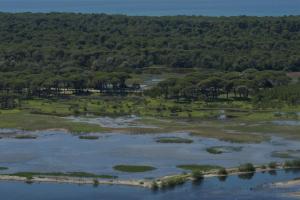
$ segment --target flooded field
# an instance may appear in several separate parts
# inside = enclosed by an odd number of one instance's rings
[[[182,169],[177,168],[176,165],[193,164],[202,164],[219,165],[225,167],[234,167],[246,162],[250,162],[256,164],[265,164],[271,161],[285,161],[287,157],[276,156],[276,152],[292,152],[294,157],[300,155],[300,141],[289,140],[273,136],[270,141],[254,144],[248,144],[232,143],[218,140],[195,136],[191,136],[189,133],[183,132],[160,134],[150,134],[136,135],[116,133],[112,133],[90,134],[97,137],[90,139],[80,139],[79,135],[74,135],[61,131],[37,131],[25,133],[38,137],[34,139],[1,138],[0,142],[0,166],[9,167],[3,173],[23,171],[50,172],[66,172],[81,171],[99,174],[106,174],[115,175],[121,178],[143,178],[158,177],[170,174],[181,173]],[[113,166],[121,164],[138,165],[149,165],[155,167],[157,170],[141,173],[134,173],[118,172],[113,169]],[[189,143],[165,143],[157,142],[157,138],[163,137],[166,138],[171,136],[183,139],[188,139]],[[209,148],[215,148],[223,152],[215,154],[208,151]]]

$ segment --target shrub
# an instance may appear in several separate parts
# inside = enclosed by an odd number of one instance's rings
[[[159,187],[156,181],[153,181],[151,185],[151,189],[156,190],[159,188]]]
[[[177,186],[175,185],[180,185],[184,183],[185,183],[186,179],[185,177],[181,176],[173,176],[175,177],[171,177],[166,179],[162,181],[161,186],[163,188],[171,188]]]
[[[293,160],[291,161],[287,161],[284,163],[284,167],[299,168],[300,168],[300,160]]]
[[[98,186],[99,185],[99,181],[96,179],[93,180],[93,185],[96,186]]]
[[[203,178],[203,173],[199,170],[196,170],[192,171],[192,177],[196,180],[204,179]]]
[[[277,163],[275,162],[270,162],[268,165],[269,168],[274,169],[277,167]]]
[[[254,164],[248,163],[244,164],[243,164],[238,167],[240,168],[238,168],[240,172],[255,172],[256,170],[254,166],[252,165]]]
[[[266,167],[267,166],[263,165],[259,168],[264,169],[266,169]]]
[[[224,176],[228,175],[228,173],[226,169],[224,168],[222,168],[218,170],[218,175],[223,175]]]

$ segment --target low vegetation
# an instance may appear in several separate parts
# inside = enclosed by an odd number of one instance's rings
[[[224,168],[222,168],[218,170],[218,175],[223,176],[227,176],[228,174],[227,170]]]
[[[212,154],[220,154],[225,153],[238,152],[242,150],[242,147],[225,146],[213,146],[215,147],[210,147],[206,149],[206,151]]]
[[[204,175],[202,171],[198,170],[193,170],[192,172],[192,176],[194,180],[200,180],[204,178]]]
[[[188,144],[193,143],[193,140],[187,138],[175,137],[159,137],[161,138],[157,138],[156,141],[156,142],[161,143],[186,143]]]
[[[284,164],[285,167],[294,168],[300,168],[300,160],[289,160],[291,161],[286,161]]]
[[[15,176],[24,177],[28,179],[30,178],[31,179],[35,176],[57,176],[74,177],[91,178],[98,178],[109,179],[113,179],[117,178],[117,176],[107,175],[100,175],[84,172],[67,172],[69,173],[55,172],[44,173],[36,172],[17,172],[19,173],[10,174],[8,175]]]
[[[10,168],[6,167],[0,167],[0,171],[4,170],[8,170]]]
[[[291,158],[293,159],[300,158],[300,150],[286,150],[284,151],[273,151],[272,153],[272,157],[276,157],[280,158],[291,159]]]
[[[262,169],[266,169],[267,168],[266,165],[261,165],[260,168]]]
[[[96,188],[99,184],[99,183],[98,179],[94,179],[93,182],[93,184]]]
[[[64,129],[75,133],[88,132],[103,132],[105,129],[97,125],[82,123],[73,122],[69,120],[59,117],[60,116],[48,115],[33,114],[26,111],[12,110],[8,112],[4,112],[0,114],[0,128],[14,128],[22,130],[27,130],[29,131],[33,130],[60,129]]]
[[[157,181],[153,181],[151,184],[151,189],[154,190],[158,190],[159,189],[159,185],[158,185]]]
[[[18,135],[13,138],[18,139],[36,139],[37,137],[38,136],[30,135]]]
[[[201,130],[202,129],[193,130],[191,131],[192,135],[197,136],[197,135],[200,136],[213,138],[220,139],[220,140],[235,143],[259,143],[265,141],[269,139],[267,136],[263,135],[255,135],[255,137],[252,133],[241,131],[239,131],[240,127],[236,127],[235,125],[234,129],[236,129],[240,132],[236,132],[232,133],[223,129],[216,127],[205,127]]]
[[[156,168],[151,166],[141,165],[117,165],[113,167],[115,170],[123,172],[135,173],[151,171],[155,170]]]
[[[202,165],[192,164],[190,165],[178,165],[177,168],[180,168],[185,170],[198,171],[204,172],[214,170],[220,169],[221,168],[220,166],[212,165]]]
[[[277,167],[277,163],[275,162],[270,162],[268,165],[269,168],[271,169],[275,169]]]
[[[254,164],[248,163],[244,164],[243,164],[239,166],[238,170],[241,172],[255,172],[256,170],[256,168],[252,165]]]
[[[161,181],[161,188],[163,189],[172,188],[178,185],[180,185],[184,184],[187,180],[187,176],[185,175],[176,175],[178,176],[174,176],[166,178],[165,179]]]
[[[96,140],[100,138],[97,136],[91,136],[85,135],[87,136],[79,136],[80,139],[89,140]]]

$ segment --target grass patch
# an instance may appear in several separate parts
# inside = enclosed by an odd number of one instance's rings
[[[239,147],[223,146],[213,146],[215,147],[210,147],[206,149],[207,152],[213,154],[219,154],[226,153],[237,152],[241,151],[243,147]]]
[[[113,167],[114,169],[115,170],[123,172],[127,172],[134,173],[143,172],[152,171],[156,169],[155,167],[143,165],[117,165]]]
[[[273,157],[284,158],[288,159],[289,158],[293,158],[295,159],[300,158],[300,150],[287,150],[285,151],[273,151],[271,155]]]
[[[193,143],[193,140],[185,138],[175,137],[159,137],[161,138],[157,138],[156,141],[156,142],[161,143],[186,143],[188,144]]]
[[[227,131],[221,128],[217,127],[201,127],[201,130],[200,128],[197,130],[191,130],[192,135],[199,136],[201,136],[211,138],[215,138],[224,141],[236,143],[259,143],[268,139],[268,137],[266,136],[260,135],[256,135],[249,133],[240,133]]]
[[[215,165],[199,165],[194,164],[190,165],[178,165],[177,168],[184,169],[184,170],[199,171],[205,172],[207,171],[221,169],[222,167]]]
[[[79,139],[90,140],[96,140],[100,138],[97,136],[79,136]]]
[[[0,128],[14,128],[22,130],[34,131],[35,130],[58,129],[65,129],[72,132],[76,133],[87,132],[102,132],[107,129],[105,129],[97,125],[84,123],[73,122],[70,120],[65,119],[57,116],[47,115],[32,114],[25,111],[18,111],[4,114],[0,114]]]
[[[17,172],[19,173],[10,174],[8,175],[15,176],[24,177],[28,179],[32,179],[32,177],[37,176],[58,176],[63,177],[61,176],[69,177],[73,177],[90,178],[98,178],[113,179],[117,178],[117,176],[107,175],[100,175],[84,172],[69,172],[65,173],[59,172],[51,172],[47,173],[33,172]]]
[[[18,139],[36,139],[37,137],[38,136],[28,135],[18,135],[13,138]]]

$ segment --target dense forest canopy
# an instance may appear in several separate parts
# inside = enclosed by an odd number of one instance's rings
[[[70,14],[56,13],[40,14],[24,13],[14,14],[0,13],[0,68],[1,72],[41,73],[66,75],[94,71],[124,71],[155,67],[178,68],[199,68],[232,71],[243,71],[249,68],[254,68],[260,70],[275,70],[300,71],[300,16],[274,17],[209,17],[183,16],[161,17],[138,17],[118,15],[92,14]]]
[[[1,107],[10,108],[16,106],[15,98],[19,96],[27,98],[36,97],[53,97],[71,94],[80,95],[84,94],[97,93],[124,95],[130,93],[140,93],[140,82],[135,78],[137,74],[152,71],[166,72],[181,71],[185,76],[167,79],[143,94],[152,96],[178,100],[184,99],[188,101],[202,99],[206,101],[214,101],[222,99],[248,99],[253,96],[258,101],[262,100],[266,102],[272,97],[295,104],[299,104],[299,85],[289,85],[291,81],[286,75],[287,72],[300,71],[300,16],[272,17],[213,17],[187,16],[153,17],[95,14],[45,13],[20,13],[14,14],[0,13],[0,97]],[[282,96],[280,91],[286,91]]]

